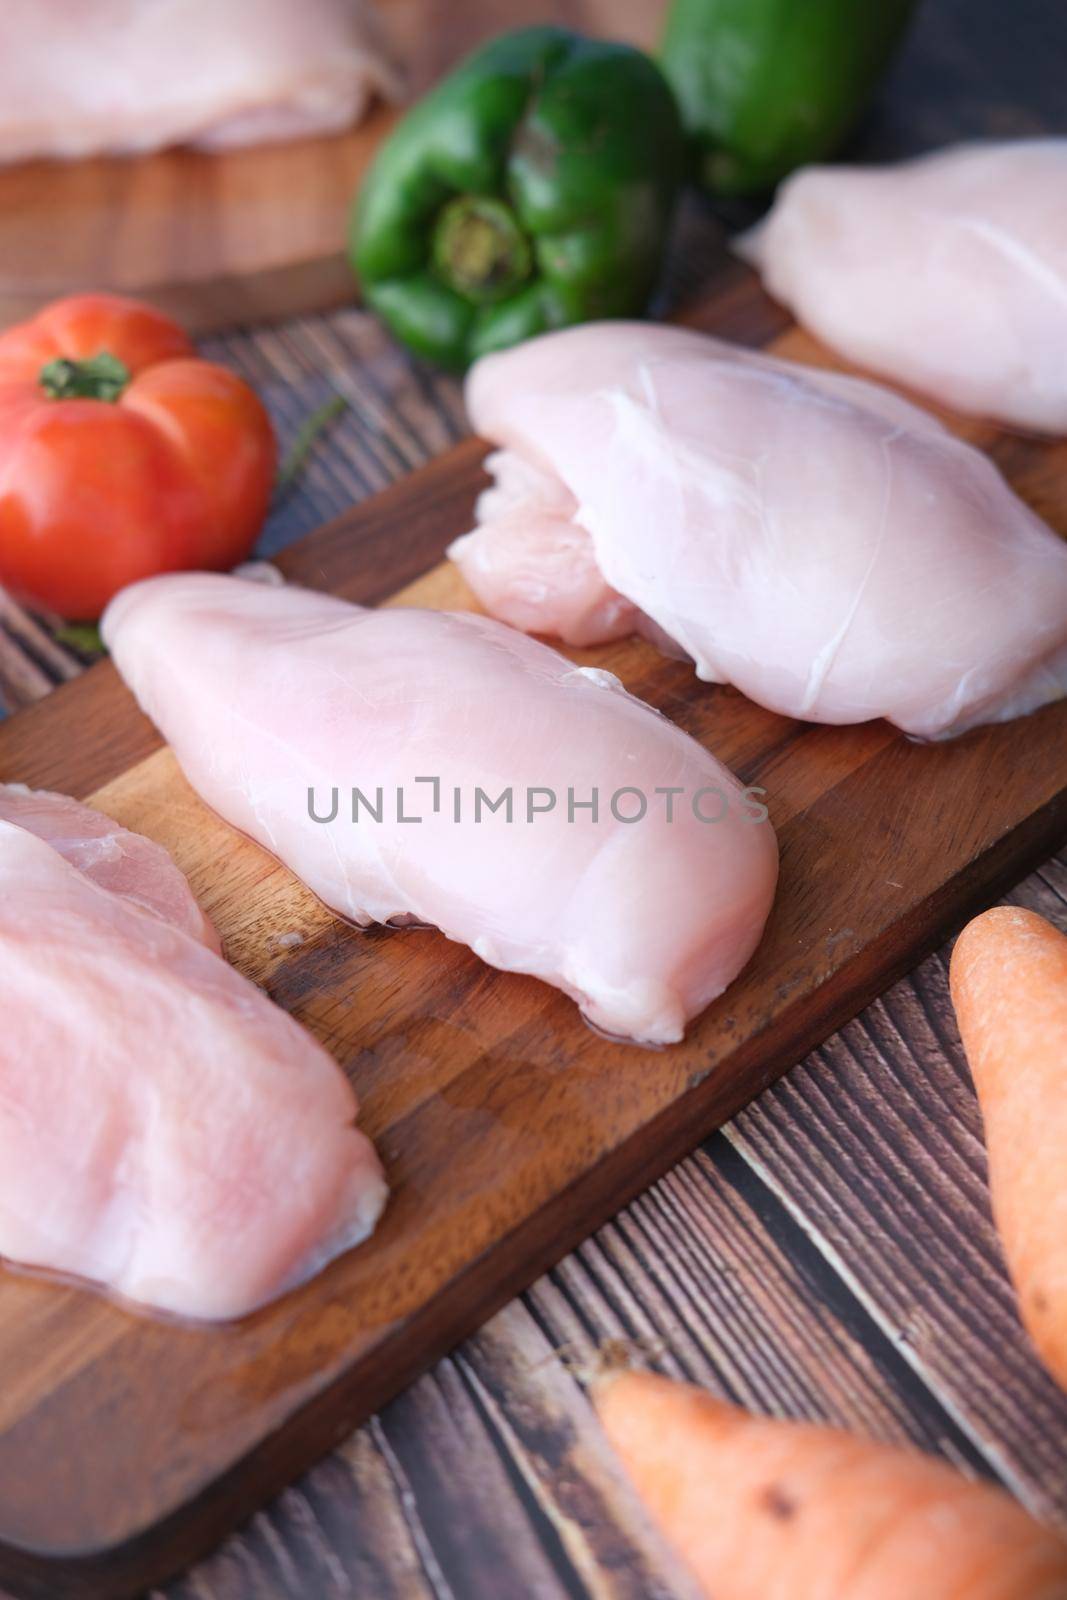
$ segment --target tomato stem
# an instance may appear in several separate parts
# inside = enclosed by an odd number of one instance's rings
[[[48,362],[41,370],[39,379],[41,387],[50,398],[57,399],[90,398],[112,403],[118,400],[131,379],[131,373],[124,363],[107,351],[101,351],[96,356],[78,360],[60,357]]]
[[[107,654],[107,648],[103,641],[97,623],[65,623],[52,634],[55,641],[68,646],[85,655],[92,656]]]
[[[276,487],[278,493],[283,494],[291,488],[301,473],[319,437],[349,406],[345,397],[335,394],[306,418],[300,427],[278,473]]]

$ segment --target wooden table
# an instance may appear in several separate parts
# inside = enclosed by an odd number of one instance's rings
[[[883,1438],[906,1438],[1004,1483],[1036,1512],[1067,1526],[1067,1400],[1042,1373],[1021,1332],[989,1215],[979,1117],[946,997],[947,950],[926,962],[355,1435],[215,1554],[164,1591],[171,1600],[572,1600],[666,1600],[689,1593],[619,1476],[583,1394],[581,1370],[605,1339],[628,1340],[663,1370],[693,1379],[760,1411],[831,1419]],[[457,385],[410,364],[363,313],[353,311],[215,339],[208,348],[258,383],[285,439],[329,393],[343,393],[350,408],[317,450],[296,490],[274,510],[262,545],[265,555],[425,460],[466,432]],[[1008,16],[997,0],[927,0],[911,41],[856,152],[878,158],[982,133],[1066,132],[1067,14],[1043,0],[1018,0]],[[77,659],[16,608],[0,606],[0,699],[11,709],[80,669]],[[679,237],[674,294],[691,292],[722,245],[719,223],[694,203]],[[1050,862],[1009,897],[1067,926],[1067,853]]]

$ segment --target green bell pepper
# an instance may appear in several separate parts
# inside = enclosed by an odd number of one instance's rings
[[[700,176],[709,188],[720,194],[753,193],[769,189],[794,168],[830,156],[854,127],[902,35],[918,0],[673,0],[660,49],[662,65],[676,93],[686,127],[697,146]]]
[[[654,291],[684,163],[684,136],[672,94],[657,64],[637,49],[545,25],[502,35],[475,53],[409,112],[381,147],[357,199],[350,234],[350,259],[367,301],[403,343],[442,366],[461,370],[482,353],[582,320],[640,314]]]

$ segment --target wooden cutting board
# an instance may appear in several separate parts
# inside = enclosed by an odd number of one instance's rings
[[[213,154],[175,149],[144,157],[29,163],[0,168],[0,327],[22,319],[58,295],[105,289],[147,298],[199,333],[237,323],[260,322],[340,305],[356,298],[357,288],[343,251],[352,199],[381,141],[397,120],[397,109],[378,102],[359,126],[343,135]],[[507,28],[548,20],[650,46],[657,36],[664,0],[468,0],[454,9],[443,0],[373,0],[385,19],[392,55],[405,71],[407,99],[414,99],[480,41]]]
[[[801,725],[758,708],[730,689],[701,686],[687,668],[632,640],[574,656],[604,666],[710,747],[749,783],[764,784],[783,853],[780,893],[766,936],[748,971],[694,1026],[685,1044],[658,1052],[612,1044],[583,1027],[572,1003],[535,980],[497,973],[432,931],[355,932],[329,915],[286,871],[203,808],[107,663],[0,727],[0,776],[81,795],[170,847],[222,932],[229,957],[318,1035],[349,1071],[388,1171],[394,1195],[375,1239],[281,1302],[238,1325],[207,1331],[138,1319],[86,1292],[0,1272],[0,1583],[40,1596],[134,1594],[201,1552],[889,984],[964,917],[1055,849],[1067,833],[1067,704],[939,746],[914,745],[882,723],[846,729]],[[446,543],[468,525],[484,452],[473,439],[289,550],[279,562],[290,579],[368,603],[469,604],[460,580],[438,561]],[[725,265],[713,296],[686,321],[813,361],[827,357],[777,313],[743,269]],[[969,424],[960,429],[989,447],[1018,489],[1062,531],[1067,530],[1067,449]]]

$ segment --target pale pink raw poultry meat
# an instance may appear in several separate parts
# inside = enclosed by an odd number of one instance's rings
[[[146,837],[121,827],[105,814],[64,795],[27,788],[18,784],[0,784],[0,820],[16,824],[41,838],[100,886],[122,895],[164,919],[218,953],[218,936],[197,902],[186,879],[163,848]]]
[[[225,818],[271,850],[328,905],[356,924],[406,919],[434,925],[498,968],[538,975],[572,995],[590,1020],[612,1034],[645,1042],[677,1041],[690,1019],[733,980],[756,946],[772,901],[778,861],[773,832],[727,770],[693,740],[625,691],[610,674],[578,668],[554,651],[486,618],[412,609],[363,610],[330,596],[194,573],[152,579],[125,590],[110,605],[102,626],[116,666],[170,743],[193,786]],[[621,823],[611,814],[610,802],[622,788],[641,788],[649,801],[644,821]],[[474,821],[475,788],[494,801],[512,789],[512,822],[503,807]],[[554,790],[556,807],[528,821],[531,790]],[[354,785],[382,812],[378,824],[362,808],[353,823],[349,796]],[[699,800],[700,811],[721,821],[698,821],[692,797],[710,787],[722,797]],[[397,820],[397,787],[404,788],[404,813],[425,819],[409,825]],[[679,789],[671,822],[659,786]],[[337,790],[334,821],[310,820],[309,788],[319,816],[328,817]],[[624,815],[639,813],[638,797],[617,801]],[[599,818],[582,808],[599,791]]]
[[[0,1255],[13,1262],[97,1283],[129,1301],[195,1319],[239,1317],[304,1279],[370,1233],[385,1201],[385,1183],[372,1145],[354,1126],[357,1100],[337,1065],[298,1024],[186,930],[79,870],[44,838],[10,821],[0,819]]]
[[[814,167],[798,172],[781,187],[768,218],[740,241],[737,248],[761,273],[768,291],[792,309],[799,321],[851,360],[958,409],[1061,435],[1067,426],[1067,137],[958,146],[885,168]]]
[[[395,73],[383,51],[377,18],[367,0],[88,0],[4,0],[0,25],[0,162],[150,151],[178,143],[217,148],[333,132],[357,122],[375,93],[396,93]]]
[[[751,353],[701,334],[645,324],[601,323],[549,335],[475,363],[466,388],[474,428],[501,448],[489,459],[497,482],[478,502],[478,527],[449,550],[484,607],[513,625],[587,644],[651,623],[692,658],[702,679],[734,684],[755,701],[791,716],[833,724],[885,717],[915,736],[939,737],[1031,710],[1067,692],[1067,545],[1015,496],[988,457],[956,439],[930,415],[876,384]]]

